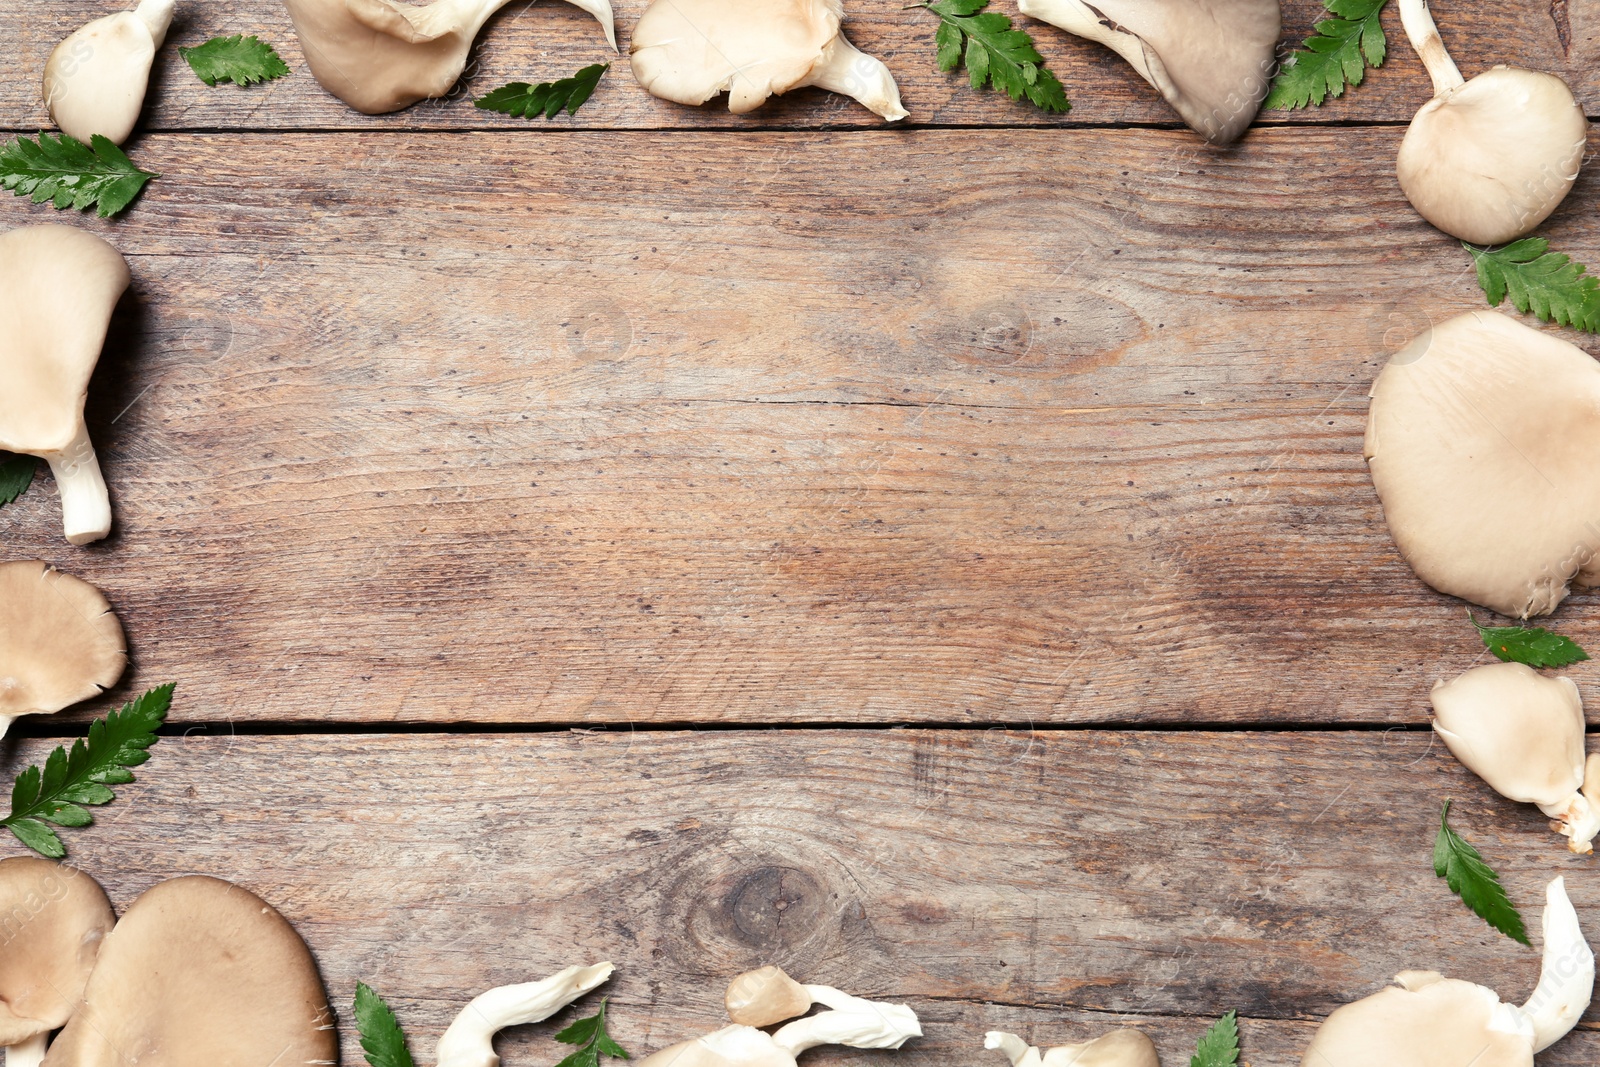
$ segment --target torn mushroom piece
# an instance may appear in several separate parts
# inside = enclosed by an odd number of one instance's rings
[[[1565,82],[1553,75],[1500,64],[1466,82],[1443,45],[1425,0],[1401,0],[1400,9],[1407,35],[1429,72],[1436,95],[1415,114],[1400,148],[1396,173],[1403,191],[1417,211],[1437,228],[1462,240],[1483,245],[1506,243],[1530,232],[1554,211],[1574,184],[1585,150],[1588,120]]]
[[[498,1067],[501,1062],[492,1045],[494,1034],[507,1027],[543,1021],[608,980],[614,970],[611,962],[606,962],[587,967],[573,966],[541,981],[495,988],[480,995],[461,1010],[439,1042],[437,1050],[437,1067]]]
[[[92,585],[36,561],[0,563],[0,737],[19,715],[51,714],[99,694],[119,680],[127,661],[124,631],[106,598]]]
[[[89,381],[100,355],[113,310],[131,278],[123,257],[103,240],[83,230],[59,225],[40,225],[11,230],[0,238],[0,361],[0,450],[34,455],[50,463],[60,494],[65,534],[70,543],[82,545],[105,537],[112,526],[109,497],[83,415]]]
[[[422,7],[386,0],[285,0],[312,74],[325,89],[361,113],[378,114],[401,110],[421,100],[446,95],[461,76],[473,42],[486,22],[511,0],[439,0]],[[613,13],[609,0],[568,0],[600,21],[612,48],[616,47]]]
[[[1571,851],[1586,854],[1593,852],[1591,841],[1600,831],[1600,753],[1585,760],[1585,720],[1578,688],[1568,677],[1547,677],[1520,663],[1494,663],[1470,670],[1450,681],[1436,683],[1430,695],[1436,715],[1432,726],[1455,757],[1504,797],[1520,803],[1534,803],[1553,820],[1552,829],[1568,838]]]
[[[995,1031],[986,1034],[985,1048],[1003,1051],[1015,1067],[1160,1067],[1157,1051],[1148,1037],[1136,1030],[1119,1028],[1088,1042],[1052,1048],[1042,1053],[1039,1048],[1030,1046],[1017,1035]]]
[[[79,1009],[49,1048],[44,1067],[106,1067],[135,1062],[142,1067],[216,1067],[223,1064],[272,1064],[276,1067],[309,1067],[337,1063],[337,1036],[316,965],[302,939],[277,911],[243,888],[210,877],[192,876],[161,882],[138,898],[106,938]]]
[[[919,1020],[907,1005],[870,1001],[848,995],[830,987],[797,984],[776,967],[769,967],[737,977],[728,989],[727,1004],[735,1025],[665,1048],[645,1058],[639,1067],[795,1067],[797,1056],[811,1048],[830,1043],[862,1049],[899,1048],[910,1038],[922,1035]],[[738,1019],[758,1019],[768,1026],[810,1008],[814,1003],[832,1009],[791,1022],[770,1034]]]
[[[657,97],[685,105],[699,105],[723,92],[729,93],[729,110],[739,115],[754,110],[772,96],[810,85],[851,97],[890,122],[907,117],[894,78],[882,62],[857,50],[842,33],[842,0],[655,0],[634,27],[630,47],[632,70],[640,85]]]
[[[5,1046],[5,1067],[37,1067],[45,1054],[49,1034],[64,1025],[78,1008],[104,940],[116,921],[104,890],[88,874],[56,862],[30,857],[0,859],[0,936],[5,944],[0,956],[0,1046]]]
[[[1282,26],[1278,0],[1022,0],[1017,5],[1023,13],[1112,49],[1155,89],[1191,128],[1215,144],[1229,144],[1241,135],[1257,114],[1276,70],[1275,52]]]
[[[1549,883],[1543,921],[1543,962],[1539,985],[1522,1007],[1502,1002],[1491,989],[1426,971],[1407,971],[1399,975],[1394,986],[1334,1011],[1319,1029],[1303,1059],[1302,1067],[1380,1064],[1415,1067],[1532,1067],[1534,1056],[1570,1031],[1591,1001],[1594,978],[1594,957],[1580,930],[1561,877]]]
[[[1452,318],[1423,332],[1389,360],[1372,387],[1364,450],[1388,525],[1400,551],[1421,579],[1436,589],[1519,619],[1549,613],[1563,600],[1573,579],[1590,586],[1600,575],[1600,465],[1593,460],[1600,447],[1600,364],[1574,345],[1494,312],[1478,311]]]
[[[135,9],[96,19],[77,30],[57,45],[46,63],[43,82],[44,101],[54,122],[63,132],[86,143],[97,133],[120,145],[130,135],[142,109],[155,52],[162,45],[173,16],[175,0],[142,0]]]

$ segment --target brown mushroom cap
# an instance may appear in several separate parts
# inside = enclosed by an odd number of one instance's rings
[[[117,682],[125,667],[127,657],[123,630],[109,603],[94,586],[36,561],[0,563],[0,736],[15,717],[28,714],[49,714],[97,695]]]
[[[0,1046],[14,1045],[63,1026],[78,1007],[103,942],[116,920],[106,893],[93,878],[72,867],[33,857],[14,857],[0,861],[0,986]]]
[[[302,1067],[337,1063],[337,1040],[325,993],[314,960],[301,938],[283,917],[253,893],[215,878],[190,876],[159,883],[134,902],[106,940],[86,991],[83,1005],[52,1044],[44,1062],[47,1067],[219,1067],[234,1065]]]
[[[1151,84],[1190,127],[1213,143],[1225,144],[1237,139],[1252,122],[1267,92],[1276,68],[1275,52],[1282,28],[1278,0],[1018,0],[1023,13],[1112,48]]]
[[[1492,991],[1470,983],[1446,978],[1434,972],[1405,972],[1396,978],[1398,984],[1335,1010],[1316,1033],[1303,1059],[1301,1067],[1513,1067],[1533,1067],[1533,1042],[1531,1036],[1490,1026],[1499,1000]]]
[[[1550,612],[1562,601],[1573,578],[1590,585],[1600,570],[1600,381],[1600,367],[1586,352],[1559,338],[1488,310],[1459,315],[1424,332],[1389,360],[1373,386],[1364,450],[1389,528],[1400,551],[1422,580],[1440,591],[1518,618]]]

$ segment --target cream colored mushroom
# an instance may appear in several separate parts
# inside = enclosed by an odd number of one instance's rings
[[[1521,619],[1550,612],[1564,599],[1572,579],[1589,586],[1600,571],[1600,377],[1600,366],[1586,353],[1562,339],[1488,310],[1451,318],[1422,333],[1392,357],[1373,384],[1364,451],[1391,532],[1401,552],[1421,579],[1437,590]]]
[[[486,22],[511,0],[436,0],[423,8],[389,0],[285,0],[309,67],[317,80],[329,92],[362,113],[379,114],[401,110],[421,100],[446,95],[460,78],[473,42]],[[612,47],[616,47],[613,13],[609,0],[569,0],[573,5],[598,18]]]
[[[1600,831],[1600,753],[1585,760],[1585,720],[1578,688],[1568,677],[1547,677],[1521,663],[1496,663],[1474,668],[1448,682],[1438,681],[1430,694],[1435,713],[1433,728],[1454,755],[1500,794],[1516,802],[1535,804],[1553,820],[1552,829],[1568,838],[1572,852],[1592,853],[1592,840]]]
[[[30,857],[0,859],[0,966],[0,1045],[5,1047],[5,1067],[36,1067],[44,1057],[50,1033],[66,1023],[79,1006],[103,942],[116,920],[110,902],[96,880],[78,870],[52,861]]]
[[[94,586],[36,561],[0,562],[0,737],[21,715],[50,714],[97,695],[117,682],[127,662],[124,632],[108,601]]]
[[[1268,90],[1276,68],[1275,52],[1281,29],[1279,0],[1018,0],[1019,11],[1079,36],[1103,44],[1119,54],[1156,90],[1190,127],[1215,144],[1235,141],[1253,121]]]
[[[1015,1067],[1160,1067],[1157,1051],[1149,1038],[1137,1030],[1118,1029],[1087,1042],[1052,1048],[1042,1054],[1039,1048],[1030,1046],[1018,1036],[993,1030],[986,1035],[985,1048],[1003,1051]]]
[[[46,63],[43,81],[44,101],[54,122],[64,132],[86,143],[97,133],[120,145],[132,132],[143,106],[155,52],[163,43],[174,12],[175,0],[142,0],[135,9],[96,19],[74,32],[56,46]]]
[[[907,1040],[921,1035],[920,1023],[912,1010],[904,1004],[890,1004],[853,997],[830,987],[796,984],[813,1001],[830,1009],[789,1023],[772,1034],[741,1023],[665,1048],[645,1058],[639,1067],[796,1067],[796,1056],[811,1048],[830,1043],[857,1048],[900,1048]],[[728,991],[729,1015],[780,1022],[799,999],[782,971],[774,967],[739,976]]]
[[[572,966],[542,981],[494,988],[480,995],[461,1010],[439,1042],[437,1050],[437,1067],[498,1067],[501,1062],[492,1045],[494,1034],[507,1027],[543,1021],[608,980],[614,970],[611,962],[586,967]]]
[[[1594,957],[1580,930],[1561,878],[1549,883],[1543,921],[1543,964],[1538,988],[1522,1007],[1502,1002],[1493,990],[1428,971],[1406,971],[1397,976],[1395,986],[1335,1010],[1314,1036],[1301,1067],[1372,1065],[1419,1067],[1532,1067],[1534,1054],[1550,1046],[1574,1026],[1591,1000],[1594,978]]]
[[[657,97],[682,104],[697,105],[727,91],[730,111],[737,114],[749,113],[773,96],[810,85],[849,96],[890,122],[907,117],[894,78],[882,62],[857,50],[842,33],[842,0],[655,0],[636,24],[630,46],[632,70],[640,85]]]
[[[0,450],[33,455],[48,461],[59,487],[66,538],[78,546],[105,537],[112,525],[106,486],[82,416],[89,380],[97,363],[114,307],[131,280],[123,257],[103,240],[83,230],[59,225],[39,225],[12,230],[0,237],[0,382]]]
[[[1415,114],[1401,145],[1396,173],[1403,191],[1418,212],[1437,228],[1462,240],[1483,245],[1501,244],[1527,234],[1553,212],[1570,190],[1578,174],[1586,144],[1587,119],[1565,82],[1553,75],[1500,64],[1466,82],[1443,45],[1425,0],[1401,0],[1400,8],[1407,35],[1428,70],[1436,95]]]
[[[119,1067],[134,1061],[141,1067],[218,1067],[225,1064],[270,1064],[274,1067],[325,1067],[338,1061],[337,1035],[315,962],[301,938],[278,912],[246,889],[212,878],[192,875],[159,883],[138,898],[106,938],[79,1008],[50,1047],[43,1067]]]

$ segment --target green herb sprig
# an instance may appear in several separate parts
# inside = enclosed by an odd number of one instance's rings
[[[1468,611],[1468,619],[1477,630],[1486,647],[1501,661],[1521,663],[1536,668],[1553,668],[1567,666],[1590,658],[1583,648],[1570,639],[1543,628],[1484,626]]]
[[[572,115],[591,97],[610,64],[588,65],[570,77],[534,85],[524,82],[514,82],[492,91],[474,102],[477,108],[494,111],[520,118],[531,118],[542,114],[547,119],[553,118],[564,109]]]
[[[198,46],[178,48],[179,52],[199,79],[210,87],[226,81],[241,87],[277,79],[289,75],[292,71],[271,45],[254,36],[235,35],[216,37]]]
[[[414,1067],[405,1036],[394,1013],[382,997],[364,983],[358,981],[354,1007],[360,1043],[366,1060],[371,1067]]]
[[[38,462],[33,456],[0,453],[0,506],[12,503],[28,489],[36,473]]]
[[[70,136],[40,133],[36,140],[23,136],[0,148],[0,187],[31,199],[35,203],[51,202],[57,210],[97,208],[99,217],[108,219],[126,209],[149,181],[160,175],[138,169],[118,146],[100,134],[93,135],[88,145]]]
[[[1524,945],[1530,945],[1523,919],[1511,903],[1495,872],[1486,864],[1477,850],[1457,834],[1447,823],[1452,801],[1445,801],[1433,854],[1434,870],[1474,913],[1496,930]]]
[[[16,778],[12,793],[10,814],[1,822],[23,845],[48,858],[61,859],[67,852],[59,836],[46,822],[61,827],[88,827],[94,820],[86,806],[105,805],[116,797],[110,786],[135,782],[135,776],[127,768],[141,765],[149,759],[148,749],[157,742],[156,731],[166,719],[175,685],[167,684],[151,691],[91,724],[87,738],[74,740],[70,753],[60,745],[52,751],[41,770],[36,764],[25,769]]]
[[[920,5],[939,16],[941,23],[935,37],[939,70],[950,72],[966,64],[971,87],[979,90],[990,84],[1016,101],[1024,98],[1046,112],[1067,112],[1071,106],[1061,82],[1046,68],[1031,36],[1026,31],[1012,28],[1011,19],[1002,13],[984,11],[990,0],[933,0]]]
[[[1190,1059],[1190,1067],[1236,1067],[1239,1055],[1239,1036],[1236,1011],[1230,1011],[1208,1029],[1206,1034],[1199,1041],[1196,1054]]]
[[[606,1027],[606,999],[601,999],[596,1015],[575,1021],[556,1035],[556,1041],[581,1047],[560,1061],[557,1067],[599,1067],[601,1055],[616,1059],[629,1059],[629,1055],[608,1033]]]
[[[1462,242],[1473,258],[1479,283],[1491,306],[1499,306],[1508,296],[1516,309],[1557,325],[1569,325],[1588,332],[1600,332],[1600,278],[1587,273],[1584,265],[1573,261],[1565,254],[1549,252],[1548,241],[1542,238],[1525,238],[1496,249],[1482,248]]]
[[[1294,51],[1282,65],[1263,105],[1264,109],[1294,109],[1321,105],[1328,99],[1342,96],[1347,85],[1353,87],[1361,84],[1368,66],[1376,68],[1383,64],[1387,53],[1387,42],[1381,23],[1381,13],[1388,0],[1323,0],[1330,17],[1316,23],[1314,35],[1305,40],[1303,49]]]

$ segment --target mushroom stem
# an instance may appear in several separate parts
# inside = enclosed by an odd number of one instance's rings
[[[47,1031],[5,1047],[4,1067],[40,1067],[46,1053],[49,1035]]]
[[[1522,1009],[1534,1026],[1536,1053],[1548,1048],[1573,1028],[1589,1004],[1593,993],[1595,973],[1594,956],[1580,929],[1575,911],[1566,893],[1563,878],[1558,877],[1547,885],[1547,901],[1542,920],[1544,945],[1540,980],[1534,992]]]
[[[1018,1036],[1007,1032],[992,1031],[986,1033],[984,1047],[989,1050],[999,1050],[1010,1060],[1015,1067],[1019,1067],[1031,1052],[1035,1061],[1040,1058],[1036,1049]]]
[[[1101,44],[1113,50],[1132,66],[1144,80],[1160,92],[1162,86],[1152,71],[1144,44],[1137,35],[1120,29],[1082,0],[1019,0],[1017,9],[1024,14],[1044,21],[1075,35]]]
[[[475,38],[486,22],[511,0],[437,0],[425,8],[400,8],[422,40],[431,40],[457,31],[470,39]],[[569,0],[573,5],[595,17],[602,25],[611,46],[616,50],[614,20],[609,0]]]
[[[907,118],[908,113],[902,104],[897,85],[887,66],[879,60],[860,51],[840,32],[829,44],[807,78],[798,86],[814,86],[854,98],[875,113],[890,121]]]
[[[159,48],[163,43],[173,17],[176,0],[141,0],[133,14],[143,22],[148,30],[155,46]]]
[[[498,1067],[500,1060],[492,1046],[493,1034],[506,1027],[542,1021],[608,980],[614,969],[609,961],[588,967],[571,966],[541,981],[491,989],[471,1001],[457,1016],[438,1043],[437,1053],[438,1067]]]
[[[788,1023],[771,1036],[778,1046],[793,1057],[811,1048],[826,1044],[836,1044],[859,1048],[898,1048],[911,1038],[922,1035],[919,1020],[909,1006],[877,1002],[851,996],[831,987],[807,985],[805,989],[814,1001],[834,1009]]]
[[[1427,0],[1399,0],[1402,22],[1409,40],[1423,62],[1432,81],[1435,97],[1464,84],[1464,78],[1445,48],[1428,6]]]
[[[1587,756],[1581,790],[1566,801],[1552,808],[1540,808],[1553,819],[1550,827],[1553,831],[1569,838],[1569,848],[1572,852],[1583,855],[1593,854],[1593,839],[1600,834],[1600,752]]]
[[[86,427],[80,423],[75,437],[66,447],[45,457],[55,477],[61,502],[63,527],[67,540],[74,545],[83,545],[104,538],[111,531],[112,517],[108,494],[95,451]]]

